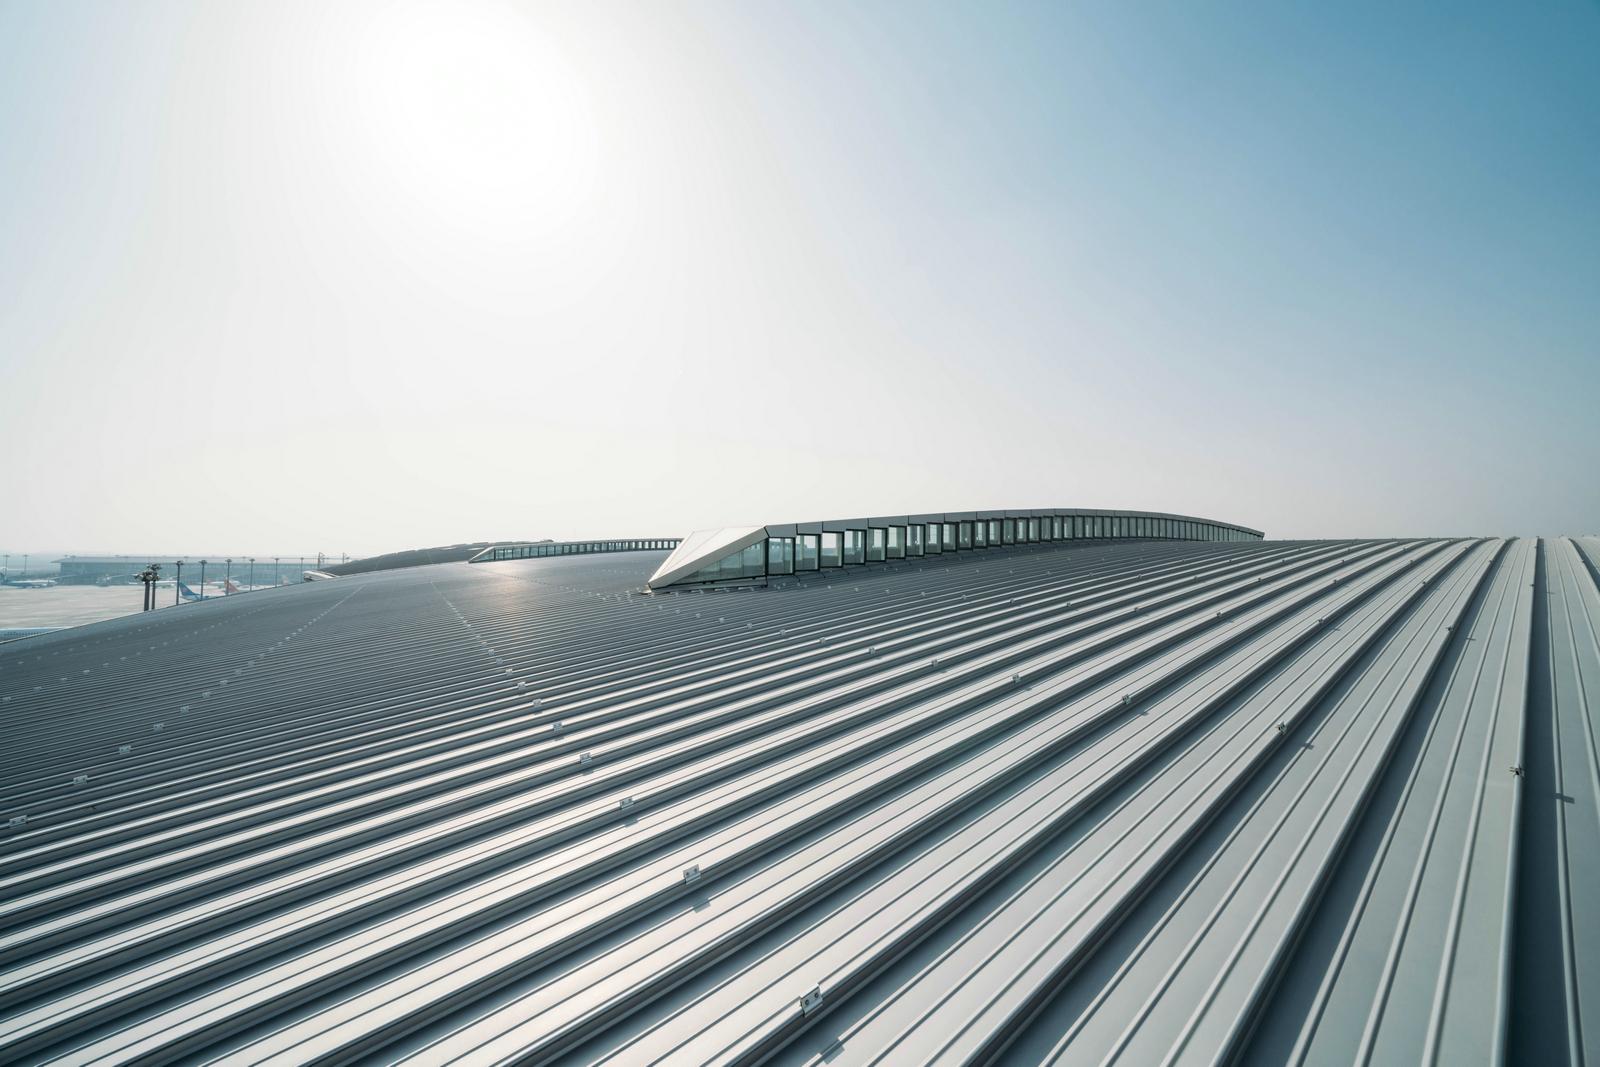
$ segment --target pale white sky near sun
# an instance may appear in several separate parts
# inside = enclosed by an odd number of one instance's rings
[[[371,552],[476,539],[680,535],[710,525],[992,507],[1122,507],[1211,515],[1291,537],[1576,532],[1600,528],[1600,300],[1599,12],[1590,5],[1397,16],[1386,5],[1241,16],[1222,7],[666,4],[354,3],[0,3],[0,548],[93,551]]]

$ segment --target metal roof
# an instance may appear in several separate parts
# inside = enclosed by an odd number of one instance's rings
[[[1600,922],[1600,777],[1593,693],[1600,692],[1600,542],[1472,540],[1045,544],[779,580],[764,588],[655,596],[640,591],[660,552],[455,564],[248,593],[0,646],[0,1061],[164,1062],[341,1060],[822,1063],[1019,1062],[1576,1063],[1600,1057]]]

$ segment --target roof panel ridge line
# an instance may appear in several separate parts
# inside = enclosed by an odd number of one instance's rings
[[[1374,560],[1374,569],[1365,578],[1373,584],[1337,609],[1340,617],[1371,604],[1383,590],[1394,590],[1413,567],[1435,557],[1438,551],[1429,551],[1410,562],[1391,556]],[[1206,705],[1214,711],[1247,690],[1255,680],[1268,675],[1281,663],[1297,654],[1307,640],[1303,636],[1279,645],[1272,656],[1232,679],[1226,687],[1209,697]],[[1049,1001],[1047,997],[1037,1001],[1031,998],[1020,1005],[1017,1016],[1006,1025],[994,1027],[990,1038],[976,1059],[991,1059],[1003,1052],[1011,1037]],[[1297,702],[1303,706],[1315,704],[1325,696],[1330,687],[1322,682]],[[1290,615],[1307,607],[1307,598],[1301,597],[1280,607],[1280,612]],[[1198,728],[1211,712],[1197,712],[1192,720],[1180,730],[1180,735]],[[1370,634],[1355,652],[1347,653],[1343,662],[1356,662],[1370,645]],[[1225,795],[1215,802],[1208,818],[1227,807]],[[1444,562],[1447,569],[1459,562],[1459,556]],[[1115,921],[1109,911],[1100,924]],[[1402,612],[1391,607],[1387,612],[1392,618]],[[1163,743],[1170,745],[1178,740],[1174,736]],[[1091,936],[1085,943],[1091,944],[1099,939]],[[1053,988],[1049,982],[1043,982],[1041,988]],[[1269,619],[1260,625],[1270,625]],[[1190,832],[1198,832],[1202,825]]]

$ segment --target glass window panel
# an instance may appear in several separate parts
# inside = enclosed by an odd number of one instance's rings
[[[920,556],[924,554],[923,541],[923,535],[924,527],[920,524],[911,524],[906,527],[906,556]]]
[[[865,562],[865,530],[846,530],[844,534],[844,563],[849,564],[861,564]]]
[[[796,539],[795,567],[797,571],[814,571],[819,569],[819,557],[820,551],[818,534],[801,534]]]
[[[820,544],[820,567],[840,567],[843,562],[843,535],[839,532],[825,532],[821,535]]]
[[[945,551],[955,551],[957,543],[957,525],[954,523],[947,522],[942,524],[942,534],[943,546]]]
[[[890,526],[887,531],[887,557],[891,559],[905,559],[905,526]]]
[[[957,524],[957,543],[959,549],[970,549],[974,547],[974,523],[970,521],[962,521]]]
[[[742,578],[759,578],[765,576],[765,559],[766,547],[761,541],[746,547],[739,555],[740,562],[738,576]]]
[[[934,523],[920,528],[924,531],[924,546],[926,553],[935,554],[942,552],[941,529],[940,524]]]
[[[794,573],[794,542],[792,538],[782,537],[768,538],[767,574],[785,575]]]
[[[885,558],[885,546],[888,532],[883,528],[868,528],[867,535],[866,558],[867,562],[882,562]]]

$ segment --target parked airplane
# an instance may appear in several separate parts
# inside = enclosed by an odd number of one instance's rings
[[[54,587],[59,583],[54,579],[21,579],[5,582],[9,587],[28,589],[41,589]]]

